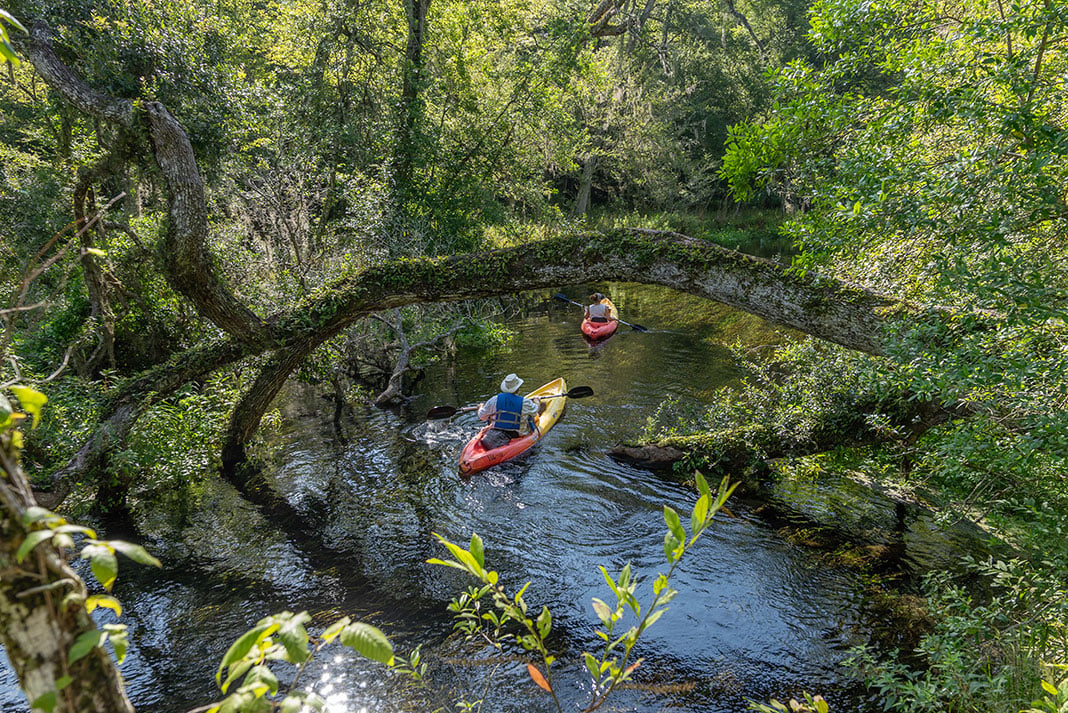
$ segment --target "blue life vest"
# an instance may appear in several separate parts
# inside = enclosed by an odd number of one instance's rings
[[[523,402],[523,397],[516,394],[502,392],[496,396],[496,413],[492,416],[494,429],[518,431],[520,426]]]

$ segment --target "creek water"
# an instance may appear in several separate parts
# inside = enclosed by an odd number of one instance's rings
[[[264,615],[286,609],[313,613],[313,631],[344,614],[373,622],[387,632],[401,653],[421,643],[431,682],[425,689],[409,690],[401,679],[339,647],[325,650],[301,681],[327,699],[332,713],[450,709],[449,692],[485,699],[484,711],[551,711],[552,699],[532,683],[518,654],[500,655],[453,637],[446,602],[469,584],[461,572],[424,563],[447,554],[431,533],[466,544],[475,531],[485,540],[486,560],[511,591],[531,580],[525,599],[536,609],[547,604],[553,613],[554,681],[565,711],[579,710],[592,693],[581,652],[599,650],[591,597],[614,601],[597,566],[616,574],[629,561],[640,580],[638,600],[648,603],[655,574],[663,570],[664,504],[688,515],[696,494],[664,477],[614,461],[604,454],[610,445],[636,437],[665,397],[676,398],[681,408],[699,408],[715,390],[738,383],[727,345],[736,340],[753,345],[782,337],[755,318],[658,288],[603,284],[626,319],[648,326],[650,334],[622,328],[605,343],[591,348],[579,335],[580,311],[541,293],[522,297],[520,312],[502,322],[515,336],[505,348],[462,351],[429,369],[410,408],[396,413],[358,405],[336,424],[323,388],[293,386],[279,401],[282,425],[267,434],[265,487],[284,498],[291,509],[260,509],[212,477],[138,524],[165,565],[162,572],[123,562],[116,587],[130,630],[130,652],[121,670],[138,711],[180,712],[214,700],[214,669],[231,642]],[[605,710],[740,711],[749,699],[798,696],[802,690],[822,693],[838,712],[877,709],[840,665],[851,645],[867,641],[874,623],[866,610],[860,576],[784,538],[745,501],[728,503],[735,517],[720,517],[684,561],[672,582],[680,592],[668,611],[644,636],[636,652],[645,659],[632,684],[619,692]],[[474,404],[495,393],[502,376],[514,371],[525,380],[524,391],[563,375],[570,386],[590,385],[596,396],[570,402],[559,424],[523,457],[465,480],[457,476],[458,452],[480,425],[470,412],[434,425],[421,419],[430,406]],[[0,708],[11,713],[28,710],[5,660],[0,676]],[[589,287],[575,287],[568,294],[581,301]]]

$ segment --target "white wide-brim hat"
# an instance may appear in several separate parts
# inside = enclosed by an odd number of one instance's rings
[[[513,372],[505,377],[500,386],[502,392],[515,393],[520,388],[524,381]]]

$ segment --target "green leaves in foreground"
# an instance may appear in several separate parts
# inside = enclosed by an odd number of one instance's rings
[[[26,29],[17,19],[5,10],[0,9],[0,59],[17,66],[19,64],[19,60],[10,41],[10,38],[6,26],[8,24],[20,30],[25,33]]]
[[[207,713],[228,713],[242,711],[266,711],[275,708],[282,711],[324,710],[325,702],[316,694],[295,689],[282,692],[277,676],[268,666],[269,661],[282,661],[299,667],[293,681],[299,679],[300,672],[319,650],[335,640],[371,660],[390,666],[394,663],[393,646],[378,628],[363,622],[353,622],[345,616],[327,628],[318,640],[312,640],[305,627],[311,618],[307,612],[284,612],[262,619],[233,643],[221,661],[215,677],[221,692],[229,695]]]
[[[103,541],[96,539],[96,533],[92,529],[68,523],[66,519],[40,507],[35,506],[25,509],[21,523],[31,530],[16,551],[16,560],[20,565],[39,544],[49,541],[62,555],[75,547],[74,535],[84,536],[81,558],[89,560],[94,577],[109,592],[119,572],[116,551],[141,564],[162,567],[160,561],[149,553],[140,545],[118,540]]]
[[[615,599],[614,606],[598,598],[592,600],[593,609],[603,627],[595,632],[606,644],[599,657],[589,652],[584,653],[585,665],[591,676],[595,692],[589,710],[601,706],[616,686],[629,680],[634,671],[641,664],[642,658],[630,664],[632,650],[642,634],[662,616],[678,592],[670,586],[670,578],[685,553],[711,524],[714,516],[722,507],[735,488],[727,478],[723,479],[716,494],[712,493],[701,472],[694,472],[695,482],[699,495],[690,517],[691,535],[687,535],[682,519],[675,510],[668,506],[664,506],[664,517],[667,528],[664,541],[664,553],[670,568],[667,573],[659,573],[653,583],[653,600],[643,609],[635,593],[639,584],[628,563],[622,568],[617,579],[604,567],[599,568]],[[622,632],[617,632],[617,625],[629,613],[638,621]]]
[[[642,634],[662,616],[677,593],[668,581],[684,554],[710,525],[736,487],[725,477],[714,495],[700,472],[694,474],[698,497],[690,517],[691,535],[687,534],[682,518],[670,507],[664,506],[666,529],[664,551],[670,570],[665,574],[660,572],[653,582],[653,599],[644,609],[635,594],[640,582],[628,562],[614,578],[603,565],[600,570],[615,601],[614,606],[599,598],[593,598],[593,608],[602,627],[595,632],[606,644],[599,656],[585,651],[582,658],[593,682],[593,695],[585,710],[591,711],[600,707],[618,684],[627,682],[643,660],[630,661],[631,652]],[[498,572],[485,568],[483,540],[475,533],[468,549],[433,533],[455,559],[428,559],[428,563],[458,569],[476,578],[480,586],[472,587],[451,602],[449,608],[456,620],[455,628],[470,638],[477,636],[500,650],[506,641],[513,640],[526,650],[541,655],[544,670],[528,662],[527,671],[534,683],[554,696],[551,665],[555,660],[545,643],[552,629],[552,615],[545,606],[536,618],[529,615],[528,606],[523,597],[529,582],[510,598],[498,581]],[[616,627],[629,614],[638,622],[620,633]],[[492,600],[492,607],[486,605],[486,600]]]

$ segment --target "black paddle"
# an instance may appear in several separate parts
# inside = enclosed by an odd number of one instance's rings
[[[480,406],[471,406],[458,408],[451,406],[444,405],[431,408],[427,413],[426,418],[429,420],[441,419],[450,417],[458,413],[477,410]],[[585,398],[594,394],[593,389],[588,386],[577,386],[564,393],[551,395],[533,397],[533,400],[542,400],[562,397],[575,398]]]
[[[616,320],[622,324],[626,325],[639,332],[649,332],[649,329],[641,325],[627,322],[617,317]],[[554,298],[576,305],[585,309],[585,305],[571,300],[561,293],[555,293]]]

